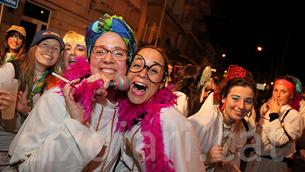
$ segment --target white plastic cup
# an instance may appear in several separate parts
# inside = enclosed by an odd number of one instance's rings
[[[16,104],[17,96],[19,85],[19,81],[16,79],[12,79],[11,81],[5,82],[1,82],[0,85],[0,89],[3,90],[8,91],[11,95],[13,99],[13,103],[11,103],[8,109],[4,110],[1,111],[2,119],[7,120],[13,119],[15,114]]]

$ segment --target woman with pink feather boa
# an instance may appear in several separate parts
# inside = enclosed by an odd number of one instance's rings
[[[119,101],[119,118],[116,128],[117,132],[124,134],[125,137],[122,152],[121,160],[118,165],[117,171],[123,171],[168,172],[178,171],[183,172],[201,172],[205,171],[204,164],[200,157],[200,152],[199,143],[191,124],[174,105],[177,97],[170,88],[165,88],[164,86],[167,76],[168,59],[160,49],[153,47],[144,47],[134,57],[129,69],[127,76],[130,80],[130,87],[127,93],[128,98],[124,98]]]
[[[118,113],[118,98],[123,95],[122,92],[111,88],[106,89],[110,81],[115,79],[119,76],[125,76],[129,65],[136,49],[135,34],[122,17],[105,15],[93,23],[88,27],[85,38],[90,65],[84,62],[76,62],[62,75],[71,82],[67,83],[61,83],[59,87],[52,88],[41,97],[34,108],[29,115],[10,146],[9,154],[12,156],[11,161],[11,166],[15,166],[21,171],[67,172],[86,171],[112,171],[119,156],[122,140],[122,134],[115,132]]]

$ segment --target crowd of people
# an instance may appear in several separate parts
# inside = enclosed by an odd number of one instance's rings
[[[241,66],[231,64],[228,68],[226,76],[222,78],[215,76],[211,66],[186,65],[180,70],[175,72],[163,48],[150,45],[138,48],[135,34],[130,26],[119,16],[106,14],[89,25],[85,35],[69,30],[63,37],[51,30],[43,30],[36,33],[27,51],[25,47],[26,33],[24,26],[13,25],[7,30],[0,57],[0,171],[48,171],[52,172],[83,171],[179,171],[183,172],[222,171],[234,172],[245,171],[277,171],[298,171],[305,163],[305,135],[304,131],[305,115],[305,106],[301,81],[292,75],[279,76],[275,79],[271,96],[261,107],[256,108],[257,93],[256,82],[250,71]],[[13,94],[1,88],[1,83],[8,82],[13,79],[19,79],[19,86],[14,117],[10,119],[2,119],[2,111],[8,109],[14,102]]]

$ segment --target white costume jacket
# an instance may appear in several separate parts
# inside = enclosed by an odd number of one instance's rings
[[[200,150],[198,142],[198,138],[196,136],[193,128],[189,121],[174,107],[169,107],[167,108],[162,108],[160,114],[160,120],[162,131],[164,150],[165,155],[173,162],[173,167],[176,172],[203,172],[205,171],[203,162],[200,158]],[[125,133],[125,138],[121,160],[116,171],[145,171],[145,155],[142,149],[144,145],[143,140],[143,135],[141,131],[139,123],[129,131]],[[133,157],[135,160],[134,162]]]
[[[207,158],[209,150],[212,146],[221,145],[223,148],[223,159],[233,161],[239,167],[240,151],[242,147],[246,144],[248,138],[252,137],[255,131],[254,124],[254,120],[255,114],[252,114],[250,118],[247,118],[246,122],[249,129],[247,130],[240,120],[231,126],[227,126],[224,124],[222,112],[219,110],[219,106],[213,104],[213,93],[211,93],[205,101],[201,108],[197,113],[193,115],[188,118],[191,122],[198,136],[201,147],[201,151],[204,161],[207,162]],[[222,170],[222,167],[211,164],[206,163],[207,171],[214,171],[215,169]]]
[[[303,127],[303,120],[301,115],[295,110],[290,107],[292,106],[286,105],[282,106],[280,110],[279,117],[270,122],[269,114],[270,113],[265,104],[261,107],[260,114],[260,118],[258,122],[256,132],[257,130],[258,137],[256,137],[255,142],[257,146],[255,150],[258,158],[255,162],[248,163],[246,171],[275,171],[273,172],[287,171],[287,166],[286,162],[283,162],[283,158],[292,155],[295,151],[295,140],[302,135]],[[285,115],[288,110],[290,111]]]
[[[9,153],[12,157],[10,162],[15,162],[19,160],[24,160],[19,167],[19,171],[70,172],[81,171],[91,160],[95,159],[96,164],[92,171],[107,171],[112,170],[119,153],[121,144],[121,138],[119,134],[114,133],[117,116],[116,112],[117,105],[111,104],[107,99],[101,104],[96,104],[92,112],[92,116],[90,129],[70,117],[65,105],[64,97],[58,94],[59,88],[54,88],[43,94],[17,134],[10,147]],[[96,155],[101,152],[102,156],[97,158]]]

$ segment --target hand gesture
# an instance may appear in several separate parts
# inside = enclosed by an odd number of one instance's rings
[[[107,90],[105,90],[109,87],[110,79],[105,76],[105,75],[101,73],[97,73],[92,75],[88,78],[87,79],[88,82],[93,82],[97,80],[102,80],[103,82],[103,87],[97,90],[96,89],[96,93],[97,95],[106,96],[107,94]]]
[[[280,111],[281,106],[282,106],[277,98],[273,98],[273,97],[269,99],[267,103],[267,105],[269,108],[270,109],[270,113],[279,113]]]
[[[223,150],[221,146],[219,145],[215,145],[211,147],[208,153],[207,160],[208,163],[214,163],[221,162],[223,158]]]
[[[21,114],[25,115],[26,117],[31,110],[31,108],[28,104],[29,102],[27,98],[27,92],[20,91],[18,92],[17,101],[16,108],[18,112],[21,112]]]
[[[73,96],[73,91],[75,88],[74,89],[72,85],[73,85],[80,82],[80,79],[78,79],[71,81],[72,82],[66,84],[63,89],[63,93],[65,100],[66,105],[69,113],[71,117],[72,118],[78,121],[83,124],[85,124],[85,123],[82,118],[83,110],[81,106],[76,102]]]

